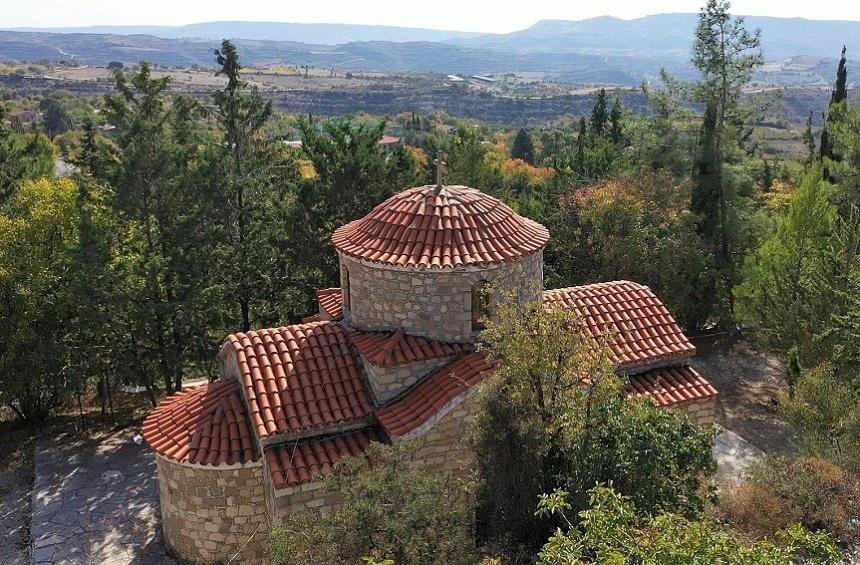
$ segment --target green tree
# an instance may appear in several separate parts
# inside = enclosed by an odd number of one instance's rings
[[[511,157],[513,158],[520,159],[532,165],[535,163],[535,155],[533,142],[531,137],[527,130],[521,127],[518,131],[514,139],[511,151]]]
[[[815,147],[815,139],[812,128],[812,112],[810,112],[805,123],[806,127],[802,136],[803,142],[807,150],[807,162],[811,164],[815,159],[816,148]]]
[[[626,145],[623,128],[623,117],[624,111],[623,104],[620,97],[616,96],[613,103],[609,118],[609,137],[616,146],[622,146]]]
[[[606,128],[608,119],[607,106],[607,101],[605,89],[601,88],[593,106],[590,121],[591,130],[595,136],[600,137],[604,135]]]
[[[377,145],[385,126],[384,122],[372,126],[345,120],[322,122],[319,126],[303,121],[299,125],[303,139],[303,153],[313,166],[315,176],[301,183],[294,224],[297,229],[296,262],[314,273],[309,280],[313,286],[337,284],[339,267],[329,238],[335,229],[366,214],[375,206],[396,192],[419,182],[416,163],[412,157],[402,146],[388,155]]]
[[[822,295],[818,274],[826,270],[825,252],[837,221],[837,210],[830,200],[831,186],[823,180],[820,168],[816,167],[807,173],[801,185],[792,197],[787,210],[779,219],[775,233],[765,240],[746,260],[742,269],[742,281],[735,292],[738,300],[738,314],[742,320],[758,323],[757,334],[762,341],[774,350],[784,353],[797,346],[801,361],[810,361],[817,346],[815,337],[823,331],[828,319],[826,312],[830,307],[829,300]]]
[[[567,491],[558,490],[541,498],[538,508],[538,515],[558,517],[562,523],[540,551],[538,562],[542,565],[567,565],[639,563],[646,565],[667,565],[679,563],[730,563],[742,565],[779,565],[798,562],[820,565],[835,565],[841,562],[843,556],[835,544],[826,534],[812,533],[795,524],[777,533],[776,540],[746,543],[710,519],[692,519],[669,513],[650,515],[638,513],[633,504],[610,487],[598,486],[588,491],[589,507],[578,513],[579,519],[575,522],[568,515],[572,509]]]
[[[94,246],[89,240],[106,228],[98,211],[92,213],[81,206],[78,186],[69,179],[26,181],[0,212],[0,301],[4,309],[4,323],[0,325],[0,370],[6,376],[0,380],[0,402],[10,407],[22,420],[30,422],[43,420],[51,411],[67,402],[83,385],[86,374],[79,370],[75,351],[84,344],[85,333],[79,330],[86,324],[79,317],[86,314],[93,287],[84,284],[90,271],[83,253]],[[87,350],[90,355],[98,355],[99,351]]]
[[[44,134],[24,133],[17,133],[6,125],[6,109],[0,104],[0,206],[11,197],[19,183],[45,176],[51,175],[53,170],[53,147],[50,141]]]
[[[181,154],[174,133],[175,112],[166,95],[169,78],[152,78],[150,66],[143,61],[137,71],[127,76],[116,71],[116,92],[105,96],[105,116],[116,128],[116,144],[118,148],[118,164],[109,171],[110,177],[106,179],[116,189],[114,203],[123,225],[118,234],[118,254],[112,262],[112,271],[122,282],[118,287],[114,321],[117,340],[114,351],[131,370],[137,382],[149,389],[152,401],[157,377],[162,377],[168,393],[179,388],[187,365],[187,355],[197,329],[191,322],[194,285],[199,279],[182,276],[194,271],[187,268],[187,251],[193,247],[198,227],[191,212],[199,195],[186,191],[179,183],[179,169],[187,165],[176,157]]]
[[[529,509],[540,493],[562,487],[581,496],[570,501],[577,509],[586,507],[582,494],[597,482],[613,481],[644,511],[670,510],[696,512],[704,502],[700,479],[714,470],[711,452],[713,432],[693,425],[686,416],[659,408],[651,401],[626,400],[621,393],[621,379],[614,374],[606,349],[578,329],[582,323],[573,312],[505,301],[499,308],[499,320],[488,324],[481,337],[501,364],[483,388],[475,444],[482,484],[479,493],[479,524],[483,536],[509,546],[521,544],[536,549],[545,538],[546,522],[536,521]]]
[[[74,124],[70,115],[62,106],[56,98],[50,97],[45,97],[40,102],[39,107],[43,117],[43,126],[47,134],[52,138],[73,128]]]
[[[725,166],[731,146],[739,143],[737,129],[746,118],[741,99],[743,88],[750,80],[754,71],[762,62],[759,32],[751,33],[747,30],[742,17],[733,18],[729,13],[730,3],[725,0],[709,0],[700,13],[693,48],[693,62],[702,75],[694,90],[695,97],[706,105],[699,145],[699,158],[696,166],[692,208],[701,218],[700,232],[713,246],[728,289],[734,284],[733,241],[736,230],[730,212],[734,194],[733,187],[726,175]],[[731,294],[728,299],[731,306]]]
[[[216,270],[213,274],[213,282],[218,285],[217,307],[225,312],[221,327],[230,331],[248,331],[253,325],[282,323],[288,317],[297,315],[288,306],[298,301],[289,253],[283,251],[295,246],[290,238],[289,217],[298,178],[297,164],[284,151],[264,135],[262,129],[272,115],[271,102],[265,102],[256,88],[250,88],[241,77],[241,66],[235,46],[227,39],[216,52],[217,74],[227,79],[227,85],[212,96],[220,135],[213,147],[214,170],[213,212],[217,221]]]
[[[470,533],[472,482],[449,471],[430,469],[413,459],[413,444],[400,442],[393,445],[372,443],[366,455],[341,461],[336,465],[334,473],[325,479],[326,490],[341,493],[343,504],[329,514],[307,513],[293,514],[284,522],[275,526],[269,535],[268,554],[276,565],[303,565],[309,563],[331,565],[369,563],[450,564],[475,563],[474,541]]]
[[[840,59],[838,64],[835,84],[831,94],[827,119],[822,129],[819,154],[822,159],[826,158],[836,162],[841,158],[835,151],[830,139],[830,134],[829,127],[832,127],[832,121],[834,120],[833,111],[838,105],[847,103],[847,78],[846,55],[846,47],[843,46]],[[825,169],[825,175],[828,180],[833,179]]]

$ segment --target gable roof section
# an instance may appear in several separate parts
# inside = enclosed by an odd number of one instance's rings
[[[625,390],[626,396],[633,397],[652,396],[660,406],[669,406],[689,401],[707,398],[717,395],[718,391],[703,377],[694,369],[688,365],[674,367],[662,368],[629,377]]]
[[[442,342],[422,337],[406,335],[401,327],[391,333],[375,333],[353,332],[348,335],[351,342],[365,359],[373,365],[384,367],[389,367],[457,355],[467,351],[468,347],[462,344]]]
[[[444,409],[469,392],[471,388],[479,383],[496,368],[497,364],[489,358],[485,352],[473,352],[455,360],[432,373],[402,396],[376,412],[379,421],[391,436],[404,437],[411,437],[423,427],[433,423],[446,413]]]
[[[316,291],[316,296],[319,304],[320,314],[323,314],[331,320],[337,320],[341,318],[343,313],[342,311],[343,305],[342,292],[340,287],[333,287],[331,288],[321,289]]]
[[[682,331],[663,303],[646,286],[627,281],[616,281],[543,291],[543,304],[574,310],[581,317],[585,326],[596,340],[607,338],[613,361],[618,371],[631,372],[691,357],[695,352],[695,348]]]
[[[344,458],[360,455],[365,451],[371,441],[380,441],[380,435],[373,427],[333,436],[308,439],[279,444],[266,448],[265,453],[266,463],[274,485],[279,489],[312,481],[330,473],[335,463]]]
[[[248,404],[252,425],[261,439],[272,435],[295,432],[364,418],[370,415],[372,409],[370,399],[347,343],[345,330],[334,322],[317,322],[229,335],[223,347],[231,347],[235,353],[242,384]]]
[[[231,379],[218,381],[184,389],[166,398],[146,416],[142,428],[142,435],[151,448],[157,453],[176,461],[212,465],[244,463],[258,459],[258,454],[241,398],[238,384]]]
[[[548,243],[549,232],[543,225],[519,215],[499,200],[472,188],[461,186],[445,186],[438,190],[433,184],[408,189],[391,196],[362,218],[335,229],[331,239],[338,251],[359,259],[392,266],[423,268],[452,268],[473,265],[489,265],[514,260],[539,251]]]

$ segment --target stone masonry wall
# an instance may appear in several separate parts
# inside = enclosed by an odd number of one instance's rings
[[[227,562],[253,536],[236,559],[240,563],[258,562],[264,553],[267,522],[262,475],[262,464],[258,462],[241,465],[225,465],[212,467],[180,463],[161,456],[156,456],[164,538],[170,552],[183,562],[207,564]]]
[[[409,388],[431,372],[449,363],[453,358],[452,356],[420,362],[416,362],[392,367],[383,367],[374,365],[367,361],[364,357],[359,355],[374,399],[379,404],[385,404]]]
[[[475,461],[475,456],[468,444],[468,438],[473,423],[477,415],[478,407],[475,395],[473,394],[448,407],[449,411],[438,419],[426,430],[415,438],[416,446],[416,459],[431,468],[440,468],[456,471],[465,471],[474,467]]]
[[[495,265],[488,268],[434,269],[396,268],[363,261],[341,254],[340,259],[342,288],[350,293],[348,302],[351,322],[357,328],[369,331],[392,331],[401,326],[406,333],[451,342],[473,342],[478,332],[472,332],[471,298],[473,285],[484,279],[502,289],[513,289],[523,302],[538,300],[542,289],[543,269],[542,251],[512,262]]]
[[[712,426],[715,421],[715,415],[716,395],[711,397],[702,399],[689,401],[673,406],[672,409],[687,413],[690,418],[693,422],[702,426]]]

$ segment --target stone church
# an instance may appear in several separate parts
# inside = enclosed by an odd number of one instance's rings
[[[687,363],[696,350],[659,299],[646,287],[627,280],[542,291],[543,250],[550,237],[546,227],[520,216],[498,200],[475,189],[441,184],[410,188],[381,203],[367,215],[335,230],[331,238],[340,259],[340,287],[318,290],[319,311],[299,324],[232,334],[225,339],[218,355],[221,379],[167,396],[144,420],[143,436],[156,455],[165,541],[175,555],[186,562],[224,562],[240,551],[240,561],[259,561],[269,524],[299,510],[331,508],[338,496],[323,489],[321,479],[342,458],[361,454],[371,441],[417,440],[418,456],[429,465],[458,468],[470,465],[470,452],[462,440],[476,409],[473,394],[494,368],[493,361],[475,347],[476,338],[494,309],[487,285],[516,289],[517,300],[535,301],[576,311],[593,337],[609,336],[615,369],[626,379],[626,394],[652,396],[660,405],[687,412],[698,424],[712,425],[717,391]]]

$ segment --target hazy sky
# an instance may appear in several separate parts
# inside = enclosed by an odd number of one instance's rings
[[[420,0],[172,0],[0,0],[0,28],[25,26],[44,27],[79,26],[106,24],[150,24],[175,25],[216,20],[235,20],[380,24],[471,31],[506,32],[527,27],[540,19],[580,19],[602,15],[610,15],[627,19],[663,12],[695,12],[705,0],[616,0],[600,2],[576,0]],[[740,14],[831,19],[860,20],[860,1],[851,0],[738,0],[733,3],[733,13]]]

